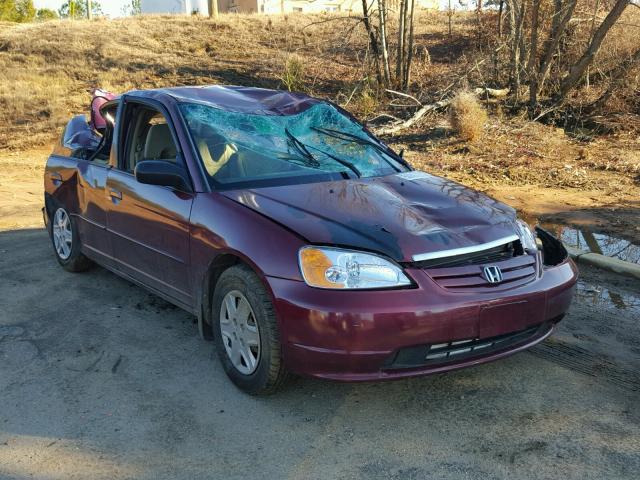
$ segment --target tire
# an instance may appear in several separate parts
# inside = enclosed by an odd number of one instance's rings
[[[257,275],[246,265],[235,265],[224,271],[218,279],[212,301],[213,328],[217,352],[226,374],[237,387],[250,395],[264,395],[273,393],[279,389],[288,376],[283,364],[279,330],[272,302],[265,287]],[[246,357],[255,357],[255,365],[248,361]],[[245,306],[244,301],[248,302],[249,310]]]
[[[49,230],[54,252],[59,264],[66,270],[70,272],[82,272],[88,270],[94,263],[81,252],[80,241],[75,221],[63,206],[55,205],[50,219],[51,227]]]

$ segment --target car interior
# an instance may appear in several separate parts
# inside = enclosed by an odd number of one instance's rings
[[[222,183],[255,178],[267,178],[273,176],[281,176],[289,174],[298,174],[303,170],[311,170],[304,167],[262,152],[237,144],[226,138],[209,125],[199,121],[196,127],[196,144],[206,171],[212,178]]]
[[[170,129],[164,116],[156,110],[143,106],[134,106],[127,136],[125,162],[125,170],[133,172],[137,163],[146,160],[160,160],[175,163],[177,162],[177,149]]]

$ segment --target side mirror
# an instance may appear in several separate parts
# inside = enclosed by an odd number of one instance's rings
[[[157,160],[143,160],[136,165],[134,173],[136,180],[141,183],[146,184],[171,187],[184,192],[190,192],[191,190],[189,178],[187,173],[184,168],[172,162]]]

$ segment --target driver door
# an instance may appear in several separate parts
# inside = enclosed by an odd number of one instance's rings
[[[169,162],[182,162],[176,135],[167,115],[156,106],[127,99],[124,109],[117,168],[112,168],[108,175],[106,188],[109,199],[107,217],[107,223],[117,269],[133,279],[168,297],[187,308],[193,305],[188,273],[189,267],[189,220],[193,198],[192,193],[178,191],[169,187],[138,183],[134,174],[136,164],[148,160],[159,160]]]

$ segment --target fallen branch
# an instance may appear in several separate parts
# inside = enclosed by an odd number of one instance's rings
[[[395,122],[402,122],[399,118],[389,114],[383,113],[382,113],[372,118],[367,120],[366,123],[369,124],[374,122],[382,118],[386,118],[391,120]]]
[[[309,23],[303,26],[300,31],[304,31],[307,28],[314,25],[321,24],[334,21],[351,20],[356,20],[359,22],[363,22],[365,17],[353,16],[341,16],[339,17],[333,17]]]
[[[406,120],[402,121],[397,121],[373,130],[378,135],[386,135],[393,134],[399,131],[410,127],[418,122],[428,112],[441,110],[447,107],[450,103],[452,99],[448,98],[428,105],[422,105],[420,109],[416,111],[413,116]],[[509,88],[501,89],[493,89],[484,87],[474,88],[474,93],[479,96],[483,95],[495,98],[501,98],[507,96],[509,92]],[[399,94],[401,96],[416,99],[407,94],[390,90],[387,92]],[[383,114],[376,117],[377,119],[387,115]]]
[[[390,89],[385,89],[386,92],[396,95],[413,100],[414,101],[415,101],[418,106],[422,106],[423,105],[418,99],[413,96],[406,93],[401,92]]]
[[[404,104],[394,103],[394,101],[393,101],[388,104],[388,107],[393,108],[400,108],[404,109],[409,108],[414,108],[417,106],[414,104]]]
[[[501,98],[507,96],[509,93],[509,88],[499,89],[495,89],[484,87],[479,87],[474,90],[474,93],[479,96],[488,96],[494,98]]]
[[[533,119],[534,122],[539,120],[549,114],[557,110],[561,106],[557,103],[555,103],[548,108],[544,110],[538,115]]]
[[[410,127],[420,120],[427,112],[436,111],[445,108],[450,104],[450,99],[446,99],[430,104],[422,106],[414,115],[407,120],[382,127],[374,130],[374,133],[378,135],[386,135],[395,133],[399,131]]]

